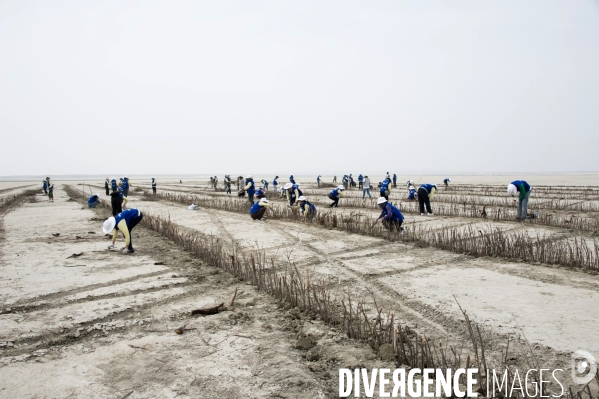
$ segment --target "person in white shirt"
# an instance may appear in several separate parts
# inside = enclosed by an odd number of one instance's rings
[[[368,175],[364,176],[363,185],[363,195],[362,199],[364,199],[366,194],[368,194],[369,198],[372,198],[370,191],[370,180],[368,176],[366,176]]]

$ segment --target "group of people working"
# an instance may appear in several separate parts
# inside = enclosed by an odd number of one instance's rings
[[[122,210],[127,201],[122,181],[127,180],[127,192],[130,185],[126,176],[119,184],[113,179],[111,183],[113,190],[111,194],[112,215],[103,223],[103,230],[105,234],[112,234],[112,243],[108,248],[112,251],[119,231],[125,236],[125,246],[122,252],[126,254],[134,252],[132,242],[131,231],[143,218],[142,212],[136,209],[130,209]],[[373,225],[380,222],[388,231],[399,231],[402,235],[404,230],[402,226],[405,219],[400,210],[389,201],[391,186],[395,187],[396,183],[388,175],[379,185],[379,197],[376,204],[382,210]],[[253,220],[263,220],[267,210],[273,206],[266,197],[267,187],[256,188],[252,174],[245,177],[245,186],[240,190],[247,194],[251,206],[248,212]],[[283,188],[290,207],[297,209],[300,215],[307,218],[316,216],[317,211],[316,206],[307,200],[300,188],[300,184],[291,175],[290,180]],[[438,189],[436,184],[427,183],[421,184],[416,191],[413,180],[408,180],[408,199],[418,199],[420,215],[433,215],[430,203]],[[517,180],[510,183],[507,187],[507,193],[512,196],[518,195],[519,203],[517,217],[520,221],[527,217],[527,207],[532,188],[525,180]],[[346,185],[340,185],[326,195],[333,201],[328,207],[338,207],[340,198],[345,198]],[[100,200],[98,195],[93,195],[88,201],[89,207],[96,207]],[[362,177],[361,184],[371,186],[368,176]],[[48,190],[54,188],[48,177],[47,184],[43,187]],[[445,178],[444,182],[445,186],[449,186],[450,178]],[[152,178],[153,189],[156,179]],[[273,183],[276,187],[276,176]],[[258,199],[255,203],[254,196]]]

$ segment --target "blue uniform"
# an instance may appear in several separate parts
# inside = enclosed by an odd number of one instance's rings
[[[248,183],[252,185],[246,190],[248,195],[254,195],[255,191],[255,184],[253,180],[254,179],[246,179],[246,187]]]
[[[389,187],[390,181],[387,179],[386,179],[381,183],[380,188],[380,193],[383,194],[384,194],[387,189],[388,191],[388,185]]]
[[[154,178],[152,178],[152,187],[156,187],[156,182]]]
[[[403,221],[404,217],[402,213],[400,212],[398,208],[388,202],[387,202],[385,207],[382,210],[382,212],[378,219],[383,218],[384,220],[399,221]]]
[[[274,180],[273,178],[273,183],[274,189],[276,192],[276,187],[278,184],[276,177]]]
[[[525,181],[521,180],[517,180],[510,183],[517,187],[520,192],[520,185],[523,185],[524,187],[525,192],[531,191],[530,190],[530,185]]]
[[[93,208],[95,208],[99,203],[99,197],[96,195],[92,195],[88,200],[88,207]]]
[[[250,214],[258,212],[260,209],[259,200],[252,205],[252,206],[249,211]]]
[[[341,189],[337,188],[333,190],[328,194],[334,197],[338,197],[339,196],[339,192],[340,190]]]
[[[115,179],[112,179],[111,182],[111,186],[112,190],[117,190],[117,183]]]
[[[431,191],[434,187],[432,184],[425,183],[427,184],[423,184],[419,187],[425,189],[430,195]]]
[[[296,183],[294,179],[294,177],[295,176],[291,175],[290,174],[289,181],[294,184]]]
[[[364,179],[362,175],[360,174],[358,177],[358,182],[363,182],[363,178]]]
[[[115,218],[116,220],[116,226],[119,226],[118,225],[121,220],[125,220],[125,221],[127,225],[131,224],[132,220],[133,220],[139,217],[141,213],[139,210],[132,208],[133,209],[128,209],[117,214]]]
[[[415,190],[414,188],[410,190],[407,198],[408,199],[412,200],[415,199],[416,189]]]
[[[304,201],[303,204],[300,204],[300,208],[302,213],[305,212],[305,207],[308,206],[309,208],[309,213],[314,214],[312,213],[316,213],[316,209],[315,205],[307,201]]]

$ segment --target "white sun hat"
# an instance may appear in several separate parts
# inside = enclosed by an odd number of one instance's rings
[[[378,203],[379,205],[384,203],[387,202],[387,201],[388,200],[383,197],[379,197],[377,201],[377,205]]]
[[[266,198],[262,198],[261,197],[260,202],[265,203],[269,203],[269,200]]]
[[[249,175],[248,176],[247,174],[246,179],[252,179],[253,177],[251,174]]]
[[[300,184],[300,182],[296,182],[295,185],[299,186]]]
[[[286,190],[292,188],[293,186],[293,184],[291,183],[286,183],[283,188]]]
[[[298,201],[306,201],[306,200],[305,196],[300,196],[298,199]]]
[[[116,221],[114,217],[109,217],[103,224],[102,229],[105,234],[109,234],[114,230],[116,223]]]
[[[509,184],[507,187],[507,193],[512,196],[515,196],[517,193],[517,187],[513,184]]]
[[[345,187],[342,185],[338,186],[337,188],[341,190],[345,190]]]

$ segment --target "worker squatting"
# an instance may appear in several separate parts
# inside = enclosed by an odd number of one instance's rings
[[[131,231],[144,216],[136,209],[126,209],[131,183],[126,175],[118,181],[107,178],[105,182],[106,195],[111,197],[112,216],[103,225],[106,234],[113,233],[113,244],[108,249],[114,249],[114,242],[120,230],[127,240],[123,253],[135,252],[131,243]],[[372,225],[379,222],[388,230],[403,233],[404,214],[389,200],[392,187],[396,187],[396,174],[392,179],[388,172],[386,178],[378,184],[379,196],[376,203],[382,212]],[[261,179],[262,187],[257,188],[252,175],[247,175],[244,180],[241,175],[237,182],[240,188],[238,196],[247,196],[250,204],[249,214],[252,220],[264,221],[266,212],[273,205],[266,197],[268,181]],[[308,200],[300,188],[301,184],[291,175],[288,183],[284,184],[280,193],[288,202],[288,206],[298,211],[303,218],[314,218],[318,212],[316,206]],[[416,188],[413,180],[407,180],[408,200],[418,200],[420,214],[432,216],[431,202],[438,189],[437,184],[425,183]],[[518,205],[517,220],[527,219],[527,207],[532,188],[525,180],[516,180],[507,185],[507,193],[512,196],[518,196]],[[347,189],[355,186],[352,174],[343,176],[343,183],[326,194],[331,201],[329,208],[338,207],[340,199],[345,198]],[[360,174],[358,178],[358,187],[363,190],[362,199],[367,195],[372,198],[370,191],[374,189],[368,176]],[[53,184],[48,176],[44,181],[43,190],[48,193],[50,201],[53,201]],[[94,209],[100,202],[100,197],[97,193],[88,199],[88,206]],[[232,183],[230,175],[225,175],[224,184],[227,194],[231,193],[230,187]],[[279,176],[275,176],[272,183],[274,190],[277,190]],[[215,175],[210,181],[216,190],[218,180]],[[152,192],[156,195],[156,179],[152,178]],[[444,178],[443,183],[447,189],[451,181],[450,178]],[[319,188],[322,181],[320,174],[317,178],[317,184]]]

